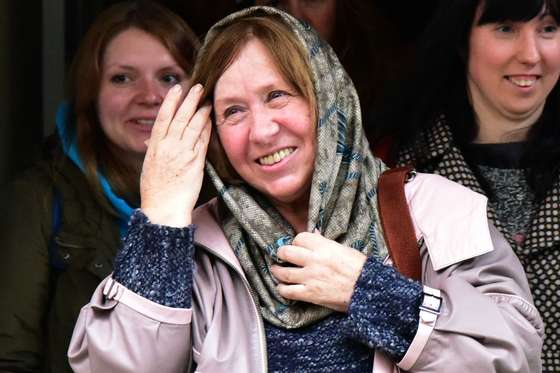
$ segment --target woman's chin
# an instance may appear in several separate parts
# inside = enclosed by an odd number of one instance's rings
[[[275,206],[281,205],[286,207],[290,206],[293,208],[304,208],[307,212],[309,197],[309,187],[296,187],[295,188],[293,184],[288,186],[280,186],[276,188],[272,188],[261,191]]]

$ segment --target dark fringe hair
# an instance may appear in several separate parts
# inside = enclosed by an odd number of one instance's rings
[[[466,67],[468,58],[468,44],[470,32],[477,8],[481,3],[482,9],[479,25],[497,22],[526,22],[539,15],[543,9],[560,24],[560,0],[441,0],[439,7],[420,40],[416,67],[411,75],[404,79],[404,83],[389,93],[390,104],[375,117],[376,128],[375,137],[377,141],[389,138],[394,140],[391,155],[393,161],[397,158],[399,150],[405,148],[413,148],[416,160],[425,158],[427,139],[423,134],[436,123],[437,119],[444,115],[451,128],[456,143],[460,148],[473,141],[478,131],[474,112],[469,100],[467,89]],[[538,200],[542,200],[560,175],[560,85],[558,82],[547,98],[542,115],[529,131],[526,152],[522,156],[522,165],[526,169],[529,183]]]

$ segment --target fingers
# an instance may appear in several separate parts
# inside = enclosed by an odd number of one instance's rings
[[[197,110],[198,105],[203,91],[202,86],[203,85],[197,84],[192,87],[177,111],[168,128],[167,135],[178,138],[180,138],[187,127],[189,126],[193,116]],[[191,147],[188,149],[192,149],[192,145]]]
[[[209,117],[206,123],[203,127],[197,143],[196,142],[195,148],[197,152],[197,156],[200,156],[205,157],[208,147],[211,136],[211,129],[212,127],[210,118]]]
[[[298,267],[285,267],[278,265],[273,265],[271,268],[271,272],[278,281],[285,284],[300,284],[304,283],[307,277],[306,277],[303,269]]]
[[[209,122],[211,112],[212,108],[210,104],[205,104],[199,109],[195,113],[190,120],[189,124],[183,128],[183,132],[180,137],[184,140],[186,149],[193,149],[199,140],[204,129],[211,126]]]
[[[177,107],[180,101],[181,96],[182,92],[182,87],[177,84],[169,90],[160,108],[153,127],[151,134],[151,138],[154,139],[159,140],[166,136],[170,124],[174,116]]]
[[[211,133],[211,124],[210,119],[204,126],[201,133],[197,143],[196,143],[194,148],[195,156],[200,165],[204,167],[207,152]]]
[[[315,250],[322,247],[326,247],[332,245],[333,241],[328,239],[317,233],[302,232],[297,235],[296,236],[291,244],[298,246],[314,251]]]
[[[302,284],[281,284],[277,286],[278,293],[283,297],[287,299],[305,301],[307,300],[307,294],[308,292],[306,286]]]
[[[311,251],[305,248],[293,245],[287,245],[279,248],[277,253],[278,257],[282,260],[296,265],[302,267],[304,267],[310,260],[312,253]]]

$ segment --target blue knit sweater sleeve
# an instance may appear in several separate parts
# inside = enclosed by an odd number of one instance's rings
[[[355,287],[348,310],[348,314],[343,323],[343,332],[349,337],[384,352],[395,362],[402,360],[414,337],[419,324],[419,309],[423,296],[423,288],[421,283],[406,278],[393,268],[382,264],[378,258],[369,257],[364,266]]]
[[[190,308],[192,303],[194,240],[195,225],[191,225],[184,228],[176,228],[152,224],[141,210],[136,210],[130,219],[128,231],[123,239],[123,246],[116,256],[113,278],[130,290],[150,300],[163,305],[176,308]]]

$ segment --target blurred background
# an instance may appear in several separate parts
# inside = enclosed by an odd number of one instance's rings
[[[0,0],[0,184],[4,184],[20,171],[29,166],[40,156],[44,138],[54,131],[56,107],[64,99],[66,72],[73,55],[80,40],[92,21],[101,10],[118,1],[102,0],[46,0],[36,1]],[[376,11],[377,22],[389,25],[386,35],[382,27],[378,32],[379,39],[395,40],[394,49],[401,48],[402,44],[413,45],[427,22],[436,4],[437,0],[427,0],[420,2],[397,2],[393,0],[363,0]],[[224,16],[238,9],[251,5],[253,1],[235,0],[161,0],[158,1],[183,17],[201,38],[212,24]]]

